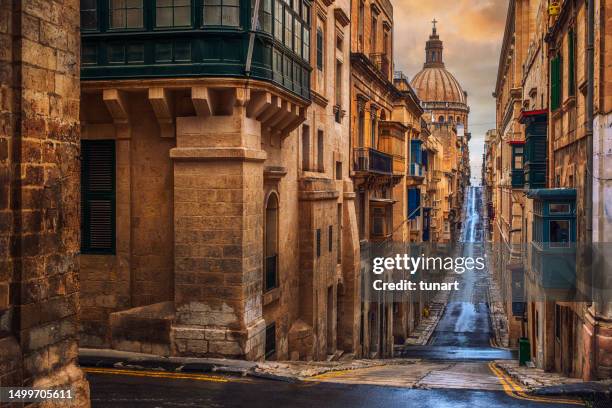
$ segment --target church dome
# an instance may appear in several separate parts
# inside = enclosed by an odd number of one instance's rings
[[[414,88],[419,98],[424,102],[449,102],[466,104],[466,95],[456,78],[445,68],[443,60],[443,44],[437,33],[434,19],[434,27],[426,46],[426,61],[421,71],[415,75],[411,82],[412,87]]]

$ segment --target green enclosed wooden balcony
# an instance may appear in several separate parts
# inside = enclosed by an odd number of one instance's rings
[[[251,78],[272,82],[304,99],[310,99],[310,18],[311,8],[309,0],[260,0],[256,26],[253,14],[256,0],[81,0],[81,33],[82,41],[81,80],[199,77]]]

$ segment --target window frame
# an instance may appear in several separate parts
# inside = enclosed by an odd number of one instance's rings
[[[141,5],[140,7],[127,7],[127,0],[126,0],[125,7],[115,8],[112,7],[113,0],[108,0],[107,21],[108,27],[108,31],[141,31],[147,29],[147,21],[146,14],[147,5],[145,0],[139,0]],[[135,10],[140,8],[141,14],[141,25],[139,26],[128,27],[127,22],[128,16],[127,10]],[[116,10],[123,10],[125,14],[124,21],[125,25],[118,27],[113,26],[113,12]]]
[[[155,0],[152,13],[153,17],[153,28],[156,30],[168,30],[177,29],[192,28],[194,25],[194,16],[195,0],[188,0],[190,5],[184,6],[176,6],[175,3],[178,0],[171,0],[173,5],[167,6],[158,6],[159,0]],[[165,26],[158,26],[158,13],[159,9],[172,9],[172,24]],[[175,25],[176,8],[189,8],[189,23],[185,25]]]
[[[83,4],[83,0],[81,0],[80,3],[79,13],[80,17],[80,30],[84,32],[95,32],[100,31],[100,26],[101,20],[100,11],[101,11],[97,0],[93,0],[94,8],[92,9],[83,9],[82,2]],[[95,18],[95,28],[87,28],[83,29],[83,11],[89,12],[93,11]]]
[[[240,0],[202,0],[200,7],[201,7],[200,15],[201,21],[201,27],[204,29],[216,28],[229,29],[239,29],[243,27],[242,17],[242,13]],[[210,24],[206,23],[206,12],[205,12],[207,8],[214,8],[217,7],[220,9],[219,22],[214,24]],[[237,24],[233,25],[223,23],[224,14],[224,10],[228,8],[238,10],[237,19]],[[235,5],[228,5],[224,2],[235,1],[239,4]],[[206,4],[207,1],[215,1],[219,4]]]

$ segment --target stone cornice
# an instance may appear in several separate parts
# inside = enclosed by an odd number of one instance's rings
[[[235,148],[229,147],[213,148],[183,147],[178,147],[170,149],[170,158],[174,160],[183,160],[187,161],[192,160],[196,161],[211,160],[229,160],[252,161],[257,161],[262,162],[266,160],[267,156],[265,151],[239,147]]]

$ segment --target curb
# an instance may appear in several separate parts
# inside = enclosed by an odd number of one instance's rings
[[[147,371],[162,371],[180,373],[212,373],[243,377],[249,376],[293,383],[302,382],[300,378],[293,376],[287,376],[259,371],[257,363],[240,360],[195,358],[185,357],[163,357],[152,355],[111,350],[85,349],[79,349],[78,364],[83,367],[108,368],[126,368]]]

